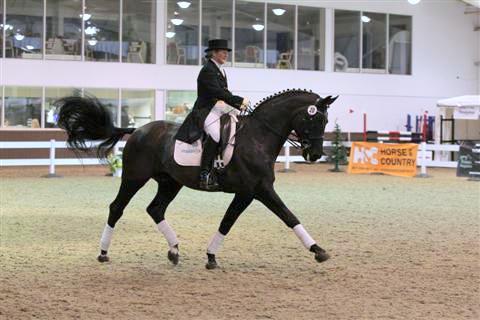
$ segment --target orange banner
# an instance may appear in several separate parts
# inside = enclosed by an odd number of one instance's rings
[[[391,175],[408,177],[412,177],[416,175],[416,166],[418,145],[414,144],[390,144],[363,142],[352,142],[348,167],[348,173],[366,173],[379,172]]]

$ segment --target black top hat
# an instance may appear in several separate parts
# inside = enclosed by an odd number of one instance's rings
[[[232,51],[232,49],[228,48],[228,41],[223,39],[214,39],[208,41],[208,48],[204,51],[207,52],[213,50],[223,50]]]

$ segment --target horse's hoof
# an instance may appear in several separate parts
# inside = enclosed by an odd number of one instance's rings
[[[331,257],[324,251],[319,252],[315,253],[315,257],[316,261],[320,263],[325,261],[329,259]]]
[[[169,249],[167,257],[168,257],[169,262],[170,261],[175,265],[177,265],[179,261],[179,254],[177,253],[172,253]]]
[[[206,265],[206,269],[210,270],[215,269],[219,266],[218,265],[216,261],[215,256],[214,254],[207,253],[207,255],[208,261]]]
[[[108,256],[106,255],[102,255],[102,254],[98,256],[97,259],[98,261],[102,263],[105,262],[109,262],[110,260]]]
[[[211,270],[215,269],[219,266],[218,265],[214,260],[213,262],[209,261],[208,263],[207,261],[206,268],[206,269]]]

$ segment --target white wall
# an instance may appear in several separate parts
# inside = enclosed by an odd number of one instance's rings
[[[415,115],[427,110],[434,115],[437,100],[453,96],[480,93],[479,68],[474,66],[474,61],[479,61],[480,31],[474,32],[473,28],[480,18],[476,14],[464,15],[465,4],[456,0],[424,0],[414,7],[405,0],[364,0],[320,1],[294,1],[293,3],[326,7],[331,16],[333,8],[413,15],[413,52],[412,75],[353,74],[332,72],[231,68],[227,69],[230,90],[249,97],[254,101],[277,91],[289,88],[308,88],[322,95],[330,94],[341,95],[329,113],[331,120],[338,118],[343,131],[362,131],[361,112],[368,112],[368,128],[374,130],[402,130],[408,113]],[[196,90],[196,79],[200,66],[149,65],[66,61],[39,61],[15,59],[2,59],[0,85],[62,86],[116,88],[146,88],[159,90],[158,96],[163,97],[161,90]],[[327,33],[327,61],[331,61],[333,44],[332,33]],[[164,38],[159,37],[156,55],[164,60]],[[165,99],[157,99],[157,115],[161,113]],[[157,29],[163,35],[163,15]],[[331,130],[335,121],[330,121],[327,130]],[[158,12],[164,12],[163,6],[159,6]],[[353,113],[348,113],[348,109],[354,109]]]

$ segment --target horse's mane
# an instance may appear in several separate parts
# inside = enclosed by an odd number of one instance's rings
[[[254,109],[253,113],[259,109],[263,106],[270,103],[275,100],[279,99],[280,98],[284,98],[296,96],[306,94],[310,94],[314,95],[319,96],[311,90],[301,89],[288,89],[276,93],[263,99],[256,104],[255,104],[253,108]]]

